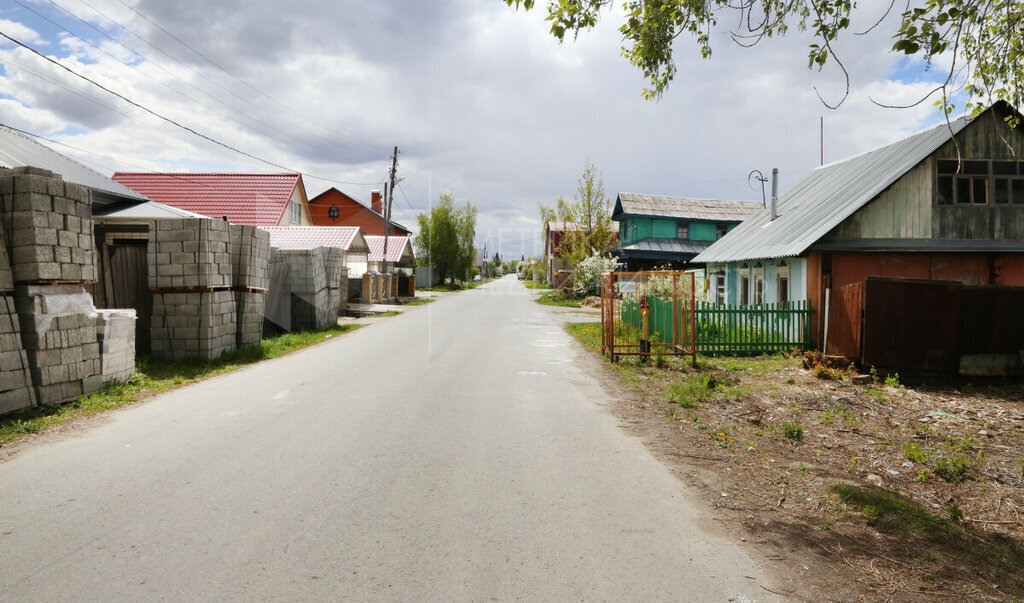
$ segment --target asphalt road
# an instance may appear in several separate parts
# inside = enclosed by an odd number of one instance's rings
[[[634,438],[626,434],[607,410],[608,395],[585,369],[591,363],[549,309],[534,304],[521,284],[511,276],[472,291],[453,295],[315,347],[166,394],[61,439],[32,446],[0,466],[0,600],[512,600],[753,600],[764,596],[762,570],[738,546],[706,530],[713,522],[690,502],[694,496]]]

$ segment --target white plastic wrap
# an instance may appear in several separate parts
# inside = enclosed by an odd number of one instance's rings
[[[43,337],[53,320],[58,317],[83,314],[95,319],[98,315],[91,296],[82,286],[68,285],[58,285],[56,286],[29,286],[26,291],[28,296],[33,298],[36,330],[39,337]]]
[[[97,332],[101,341],[102,373],[105,379],[127,380],[134,373],[135,359],[135,336],[137,315],[135,309],[102,309],[97,311],[98,315],[97,324]]]

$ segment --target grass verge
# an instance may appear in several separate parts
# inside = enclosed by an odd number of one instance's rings
[[[136,375],[126,383],[110,385],[100,391],[63,404],[29,409],[14,413],[0,420],[0,445],[30,434],[39,433],[79,417],[93,414],[130,403],[191,383],[316,344],[338,335],[357,329],[362,325],[339,325],[323,331],[304,331],[284,334],[265,339],[258,345],[228,352],[213,360],[188,360],[170,361],[145,358],[138,358]]]
[[[580,308],[581,306],[579,302],[575,300],[565,298],[561,292],[553,291],[549,291],[540,295],[535,301],[539,304],[552,306]]]
[[[549,290],[554,289],[549,285],[538,281],[528,280],[521,281],[527,289],[534,289]]]
[[[406,306],[416,306],[428,304],[434,302],[435,300],[434,298],[424,297],[422,298],[418,298],[414,300],[407,302],[402,305]]]

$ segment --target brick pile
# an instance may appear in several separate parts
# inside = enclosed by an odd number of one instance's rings
[[[49,171],[31,167],[19,167],[0,171],[0,213],[8,238],[7,243],[14,281],[18,283],[51,283],[57,281],[72,283],[90,282],[95,280],[94,248],[91,206],[88,190],[80,185],[64,182],[60,176]]]
[[[31,166],[0,171],[0,249],[0,366],[4,379],[0,394],[0,413],[30,406],[55,404],[97,391],[103,384],[93,301],[83,286],[95,280],[93,229],[89,191],[84,187],[63,181],[60,175]]]
[[[149,232],[147,254],[149,269],[149,285],[153,292],[153,307],[151,327],[151,351],[154,356],[174,360],[186,358],[212,359],[236,347],[237,319],[237,305],[233,291],[234,267],[231,244],[231,225],[223,221],[199,218],[156,220]]]
[[[306,249],[292,249],[272,248],[272,263],[285,263],[289,265],[288,277],[286,287],[290,297],[290,321],[289,330],[294,331],[311,329],[320,330],[326,329],[337,322],[337,312],[331,308],[330,292],[327,287],[327,274],[325,266],[325,247],[317,247]]]
[[[234,294],[237,315],[236,328],[236,344],[239,348],[259,344],[262,338],[267,289],[269,285],[270,241],[269,233],[251,226],[239,225],[230,225],[230,250],[233,269],[232,287]]]
[[[15,285],[15,304],[20,321],[21,335],[38,404],[43,405],[55,404],[97,391],[102,388],[103,383],[94,308],[91,297],[81,285],[61,285],[51,286]]]

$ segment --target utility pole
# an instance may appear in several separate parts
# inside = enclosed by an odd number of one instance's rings
[[[388,274],[388,267],[387,262],[389,237],[391,230],[391,211],[393,203],[393,195],[396,182],[397,161],[398,147],[395,145],[392,160],[392,164],[389,176],[390,184],[386,192],[385,199],[386,206],[384,214],[385,220],[384,252],[383,261],[384,274]]]

